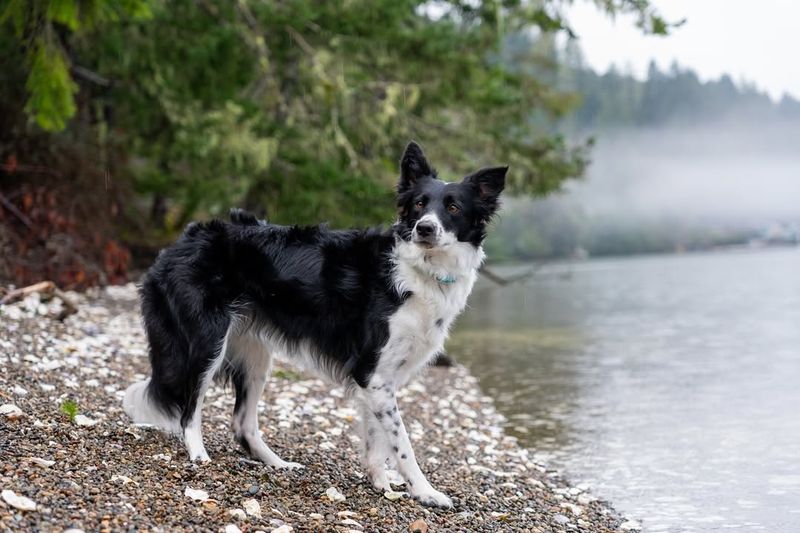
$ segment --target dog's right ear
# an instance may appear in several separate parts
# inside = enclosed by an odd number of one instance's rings
[[[398,192],[402,192],[413,186],[418,180],[426,176],[434,175],[434,172],[427,160],[421,147],[416,142],[412,141],[407,145],[400,163],[400,179],[397,188]]]

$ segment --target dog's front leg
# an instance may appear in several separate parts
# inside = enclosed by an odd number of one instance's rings
[[[390,457],[390,448],[383,429],[378,421],[373,415],[373,409],[365,402],[361,402],[361,437],[364,443],[364,463],[372,485],[378,490],[382,492],[391,490],[386,470],[387,466],[386,462]]]
[[[433,488],[422,472],[416,460],[408,435],[397,406],[394,384],[390,381],[382,380],[379,376],[375,376],[363,391],[364,401],[375,423],[374,427],[383,431],[383,437],[388,444],[390,454],[395,460],[399,471],[406,481],[410,495],[425,505],[447,508],[452,507],[452,502],[449,497]]]

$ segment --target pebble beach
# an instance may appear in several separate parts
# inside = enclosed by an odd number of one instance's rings
[[[572,486],[502,431],[502,419],[465,367],[431,368],[400,393],[398,400],[421,466],[434,486],[453,498],[452,510],[429,509],[408,498],[398,477],[391,493],[378,493],[370,486],[359,463],[360,444],[355,434],[356,412],[342,391],[284,365],[276,368],[260,411],[265,439],[282,458],[306,465],[302,470],[277,470],[248,459],[234,442],[229,428],[234,399],[232,390],[214,386],[207,396],[204,412],[204,436],[211,463],[189,463],[181,439],[147,427],[134,426],[121,409],[122,393],[129,384],[145,377],[148,367],[146,344],[140,321],[134,284],[65,294],[78,311],[64,318],[59,296],[45,301],[37,292],[0,310],[0,531],[164,531],[187,530],[238,532],[346,531],[522,531],[539,532],[584,531],[599,532],[639,530],[638,523],[623,520],[584,486]]]

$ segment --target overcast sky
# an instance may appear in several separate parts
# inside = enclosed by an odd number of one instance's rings
[[[651,57],[663,68],[667,68],[675,59],[682,66],[693,68],[703,79],[715,79],[724,73],[729,73],[735,81],[746,79],[777,98],[788,92],[796,98],[800,97],[800,0],[651,0],[668,20],[688,19],[686,23],[667,37],[644,36],[635,26],[632,17],[621,17],[614,21],[599,12],[588,2],[577,2],[568,12],[570,21],[579,38],[587,64],[604,73],[612,63],[622,68],[629,64],[636,76],[644,77]]]

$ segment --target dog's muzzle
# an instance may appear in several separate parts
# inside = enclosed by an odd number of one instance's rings
[[[432,221],[426,220],[421,220],[416,223],[413,233],[413,239],[415,243],[431,247],[437,244],[440,232],[440,229],[437,224]]]

